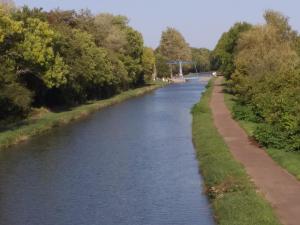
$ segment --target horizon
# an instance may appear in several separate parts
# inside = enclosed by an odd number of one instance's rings
[[[272,1],[266,0],[256,0],[249,2],[238,2],[231,0],[224,2],[219,2],[215,0],[209,2],[205,1],[189,0],[182,4],[178,0],[173,1],[167,0],[163,2],[156,0],[150,2],[135,0],[127,0],[120,2],[113,0],[109,2],[96,2],[96,0],[87,0],[83,2],[78,0],[73,1],[69,0],[59,1],[61,0],[54,0],[50,2],[46,2],[41,0],[32,1],[26,0],[15,0],[17,6],[27,5],[30,7],[35,7],[42,8],[47,11],[52,9],[59,8],[63,10],[71,10],[90,9],[93,14],[102,13],[111,13],[115,15],[123,15],[129,18],[129,24],[143,34],[145,45],[153,48],[157,48],[159,44],[161,34],[167,27],[171,27],[175,28],[181,32],[191,47],[200,48],[207,48],[212,50],[223,33],[227,31],[235,22],[247,22],[253,24],[259,24],[264,22],[263,17],[264,10],[270,9],[278,11],[289,17],[292,28],[298,32],[300,29],[300,25],[296,22],[300,20],[297,10],[300,3],[290,0],[284,2],[279,0]],[[185,16],[180,17],[181,13]]]

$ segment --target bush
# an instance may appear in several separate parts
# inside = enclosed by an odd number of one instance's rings
[[[253,133],[253,137],[263,146],[268,147],[290,151],[296,151],[300,150],[300,134],[298,129],[292,129],[291,126],[286,126],[285,123],[281,123],[278,121],[274,123],[270,123],[266,122],[265,118],[261,117],[251,105],[247,104],[242,104],[238,102],[234,102],[232,107],[233,117],[238,120],[253,122],[257,124],[255,128]]]
[[[292,133],[287,130],[283,130],[280,126],[276,125],[272,125],[264,123],[259,125],[254,132],[254,136],[257,141],[264,146],[273,148],[280,149],[287,151],[299,151],[300,149],[300,137],[299,133]]]
[[[233,106],[232,111],[233,109],[233,114],[234,118],[240,120],[244,120],[254,122],[258,122],[260,119],[254,112],[251,106],[247,105],[242,105],[239,103],[235,103]]]
[[[18,117],[24,117],[30,110],[30,106],[32,99],[32,95],[30,91],[20,85],[16,83],[15,83],[8,85],[1,89],[0,90],[0,120],[7,119],[5,120]]]
[[[266,124],[260,124],[256,129],[254,132],[254,136],[259,143],[267,147],[272,147],[281,149],[285,148],[286,144],[286,141],[288,137],[288,133],[283,131],[277,126]]]

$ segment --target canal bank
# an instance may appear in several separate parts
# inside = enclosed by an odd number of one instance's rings
[[[231,225],[235,224],[240,225],[254,225],[258,224],[269,225],[276,225],[280,224],[273,211],[270,205],[259,192],[256,191],[256,187],[252,183],[243,166],[234,159],[227,146],[215,127],[210,105],[214,82],[212,81],[208,86],[199,103],[194,106],[192,111],[193,117],[193,140],[196,151],[201,173],[204,179],[206,188],[206,192],[209,197],[212,204],[217,223],[221,225]]]
[[[267,154],[265,149],[260,146],[254,141],[248,135],[238,122],[233,119],[230,111],[225,103],[223,91],[223,80],[220,76],[216,81],[213,91],[211,103],[211,107],[215,125],[229,147],[231,153],[239,163],[243,165],[257,188],[265,197],[269,201],[283,225],[299,225],[300,217],[299,213],[300,209],[300,183],[297,179],[282,168]]]
[[[147,93],[164,86],[166,84],[160,83],[162,84],[155,84],[123,92],[122,93],[111,98],[97,101],[92,101],[86,104],[63,111],[59,112],[49,112],[44,113],[36,118],[29,118],[25,120],[19,125],[13,125],[4,130],[0,131],[0,151],[13,145],[26,141],[31,137],[39,135],[48,131],[56,127],[62,126],[69,123],[80,119],[87,116],[92,113],[96,111],[100,110],[106,107],[119,103],[134,97],[140,96]]]
[[[214,225],[214,221],[211,211],[210,204],[204,192],[202,180],[198,172],[198,166],[192,141],[191,128],[192,118],[190,112],[191,107],[197,102],[205,86],[202,82],[196,80],[180,84],[172,84],[138,98],[134,98],[104,109],[95,113],[83,120],[53,130],[0,153],[0,188],[1,192],[0,205],[0,213],[1,223],[12,225],[54,225],[114,225],[118,224],[127,225]]]

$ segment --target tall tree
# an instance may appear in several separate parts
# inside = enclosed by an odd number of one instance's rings
[[[289,25],[289,21],[288,17],[285,16],[279,12],[271,10],[267,10],[264,14],[264,18],[266,22],[266,26],[267,25],[271,26],[276,29],[278,36],[279,37],[280,37],[282,41],[295,41],[297,37],[297,32],[293,30],[291,26]]]
[[[57,9],[47,12],[40,8],[34,8],[24,7],[12,10],[7,7],[13,1],[5,0],[0,1],[0,121],[8,115],[22,115],[30,110],[31,106],[54,106],[62,104],[78,104],[93,99],[106,98],[129,88],[134,88],[144,83],[145,78],[149,78],[154,62],[153,50],[144,48],[143,38],[141,34],[128,25],[128,20],[125,16],[106,14],[93,15],[90,10],[73,11],[65,11]]]
[[[20,116],[29,111],[32,98],[32,93],[20,83],[17,74],[17,62],[14,56],[19,55],[15,49],[17,44],[21,40],[23,29],[22,23],[17,21],[13,20],[10,13],[2,6],[0,6],[0,120],[4,119],[8,119],[9,117]]]
[[[195,66],[197,67],[197,70],[204,71],[209,71],[210,69],[210,54],[211,54],[209,49],[203,48],[191,48],[192,56],[192,61],[195,62]]]
[[[237,23],[232,27],[231,27],[229,31],[224,33],[221,37],[212,53],[211,63],[212,69],[221,71],[227,79],[231,79],[230,78],[235,69],[234,60],[235,55],[236,51],[236,48],[240,35],[251,28],[250,24],[243,22],[245,23]]]
[[[123,61],[126,68],[127,68],[128,74],[130,80],[132,85],[139,85],[144,83],[143,76],[142,60],[143,50],[143,39],[141,34],[137,31],[130,27],[126,27],[125,32],[126,30],[126,36],[127,44],[125,48],[125,53],[121,56],[121,60]]]
[[[154,72],[155,62],[155,57],[154,52],[151,48],[145,47],[144,47],[142,59],[142,63],[144,72],[144,79],[147,81],[151,81],[153,77],[152,76]]]
[[[265,145],[282,149],[296,150],[300,150],[300,119],[299,115],[300,107],[300,91],[299,86],[300,82],[300,73],[299,69],[300,63],[300,59],[295,47],[295,40],[297,40],[297,34],[293,31],[288,23],[288,19],[281,14],[273,11],[266,11],[265,16],[266,24],[254,26],[240,35],[237,45],[235,55],[235,71],[230,81],[239,103],[247,106],[251,112],[243,113],[247,118],[250,113],[252,118],[263,123],[255,129],[254,134],[255,138]]]
[[[4,10],[8,12],[13,11],[11,10],[15,10],[16,6],[14,1],[12,0],[0,0],[0,4],[3,10]]]
[[[111,14],[105,13],[100,14],[96,15],[95,20],[95,30],[93,31],[92,32],[95,38],[96,44],[103,47],[110,49],[117,52],[124,53],[125,49],[126,44],[127,46],[126,34],[125,29],[128,23],[128,19],[126,17],[122,16],[115,16]]]
[[[163,31],[160,42],[159,49],[160,54],[167,58],[169,60],[190,60],[191,58],[191,50],[188,44],[185,40],[182,34],[177,30],[169,27],[166,31]]]
[[[161,55],[159,51],[157,49],[155,52],[155,62],[157,71],[157,75],[159,78],[168,77],[170,74],[170,69],[168,65],[167,64],[168,60],[165,56]]]

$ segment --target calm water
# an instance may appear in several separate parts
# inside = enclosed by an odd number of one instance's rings
[[[202,183],[198,170],[191,138],[191,121],[190,108],[198,101],[204,86],[197,81],[193,81],[185,84],[172,85],[149,94],[111,107],[97,113],[81,121],[65,127],[56,129],[51,132],[4,152],[0,153],[0,225],[212,225],[213,221],[208,202],[202,191]]]

